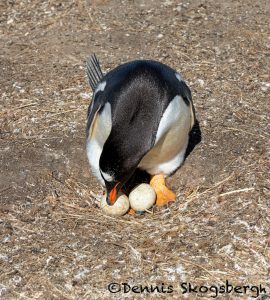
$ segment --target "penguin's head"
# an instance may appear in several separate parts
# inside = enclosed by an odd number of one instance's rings
[[[127,169],[120,172],[116,169],[112,169],[112,165],[110,163],[109,168],[110,166],[109,171],[105,166],[105,171],[104,169],[104,165],[102,170],[100,167],[100,172],[103,179],[105,183],[107,197],[106,200],[108,205],[113,205],[118,197],[122,187],[128,180],[132,175],[134,171],[133,169],[131,170]]]
[[[120,181],[108,181],[105,179],[104,178],[107,193],[107,197],[106,200],[108,205],[113,205],[118,197],[120,190],[122,185]]]
[[[100,173],[105,183],[106,190],[107,194],[107,201],[108,205],[113,205],[118,197],[120,191],[123,186],[130,178],[133,174],[137,167],[138,163],[138,159],[134,159],[134,157],[125,155],[124,156],[120,155],[119,151],[114,151],[112,146],[109,152],[107,146],[105,143],[100,159],[99,163]]]

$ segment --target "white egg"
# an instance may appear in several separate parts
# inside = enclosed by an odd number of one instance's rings
[[[154,204],[156,200],[156,194],[154,189],[148,184],[143,183],[134,188],[129,195],[129,200],[131,208],[132,208],[136,211],[144,211],[152,207]]]
[[[122,194],[121,196],[117,198],[116,202],[112,205],[111,206],[107,204],[106,199],[106,195],[103,196],[100,202],[100,206],[103,211],[108,215],[113,216],[121,216],[128,212],[130,206],[128,197],[126,195]]]

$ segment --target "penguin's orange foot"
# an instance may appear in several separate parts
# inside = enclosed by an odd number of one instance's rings
[[[163,174],[159,174],[153,176],[150,181],[150,184],[154,189],[156,193],[157,197],[156,201],[156,205],[160,207],[165,205],[176,200],[176,194],[167,188],[165,184],[165,179]]]

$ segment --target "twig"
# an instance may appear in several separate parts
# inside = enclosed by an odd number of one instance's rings
[[[20,297],[21,298],[29,300],[34,300],[37,298],[31,298],[19,293],[15,291],[12,291],[12,293],[13,293]]]
[[[204,194],[213,190],[217,187],[230,179],[234,176],[234,172],[226,178],[221,181],[217,182],[214,186],[198,194],[193,196],[193,192],[189,198],[188,196],[189,201],[188,202],[194,198],[196,198]]]
[[[45,118],[49,118],[54,116],[64,114],[70,112],[76,111],[79,109],[69,109],[71,110],[61,111],[63,112],[54,113],[51,115],[45,117]]]
[[[28,107],[37,105],[38,104],[36,101],[35,103],[31,103],[27,104],[17,107],[14,108],[8,111],[14,111]],[[3,114],[5,113],[5,110],[4,110],[0,113]],[[24,99],[27,100],[29,99]]]
[[[76,205],[70,204],[65,202],[61,202],[61,204],[63,204],[65,206],[75,209],[83,211],[90,211],[90,209],[88,208],[83,208]]]
[[[256,189],[253,187],[251,188],[247,188],[236,190],[231,191],[223,193],[218,196],[222,197],[223,196],[237,193],[250,191]]]
[[[193,262],[187,260],[182,258],[179,258],[180,260],[187,263],[197,267],[203,270],[207,273],[213,278],[213,274],[210,272],[213,272],[206,269],[206,268]]]
[[[6,191],[7,190],[11,189],[12,187],[13,186],[8,186],[10,187],[5,188],[1,190],[0,189],[0,194]]]
[[[265,136],[257,133],[252,133],[248,131],[241,129],[237,128],[227,127],[228,130],[243,132],[250,135],[260,137],[267,139],[268,137]],[[225,129],[224,131],[226,131]]]
[[[31,103],[24,105],[20,106],[14,109],[16,110],[24,108],[31,106],[37,105],[38,104],[36,101],[35,103]]]
[[[80,220],[92,221],[92,222],[105,224],[105,222],[100,220],[92,219],[88,217],[84,217],[83,215],[69,214],[67,214],[65,215],[69,217],[63,218],[61,218],[56,221],[63,220],[72,218],[76,218]],[[106,219],[111,219],[115,221],[116,223],[120,222],[123,223],[134,224],[143,226],[143,224],[141,224],[135,221],[130,221],[124,220],[120,218],[116,218],[108,216],[104,214],[104,215],[101,216]]]

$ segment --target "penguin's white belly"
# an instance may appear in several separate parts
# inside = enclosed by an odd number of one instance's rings
[[[154,147],[143,157],[138,167],[146,171],[152,175],[162,173],[168,175],[176,170],[180,166],[183,161],[188,143],[190,130],[193,125],[194,120],[192,108],[192,103],[188,107],[180,96],[176,96],[170,103],[164,113],[159,124]]]

